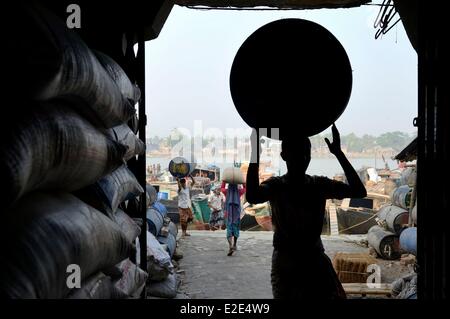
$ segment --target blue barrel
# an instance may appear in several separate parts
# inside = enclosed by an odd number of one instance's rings
[[[176,239],[178,232],[178,228],[175,223],[171,221],[168,226],[169,229],[169,233],[173,235]]]
[[[167,216],[167,208],[163,204],[158,201],[157,201],[150,207],[154,209],[159,213],[160,213],[163,218]]]
[[[167,245],[169,251],[169,255],[172,257],[174,255],[176,247],[176,239],[170,232],[167,237],[162,236],[158,236],[157,239],[158,240],[160,244]]]
[[[400,235],[400,247],[405,251],[411,254],[416,255],[417,255],[417,228],[415,227],[411,227],[404,230],[403,231]]]
[[[147,215],[148,231],[154,235],[156,237],[159,233],[163,225],[164,220],[162,215],[155,209],[152,207],[148,209],[147,210]]]
[[[169,194],[166,192],[158,192],[157,197],[158,200],[165,199],[163,200],[168,200],[169,198]]]

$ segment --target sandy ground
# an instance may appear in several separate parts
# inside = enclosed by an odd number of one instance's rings
[[[225,231],[198,231],[192,230],[190,237],[178,239],[178,251],[182,253],[183,257],[180,261],[177,270],[180,281],[179,295],[187,298],[244,299],[263,299],[272,298],[270,275],[273,233],[261,231],[243,231],[238,242],[238,250],[232,257],[227,257],[228,245],[225,238]],[[337,252],[362,253],[368,252],[368,248],[359,242],[366,237],[358,235],[343,235],[339,236],[322,236],[323,243],[327,254],[332,259]],[[376,259],[381,268],[381,278],[383,283],[390,283],[394,280],[411,272],[413,266],[402,266],[399,261],[388,261]]]

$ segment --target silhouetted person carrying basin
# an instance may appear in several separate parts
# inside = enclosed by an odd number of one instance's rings
[[[286,161],[288,170],[286,175],[269,179],[260,185],[258,175],[259,143],[253,133],[254,142],[258,147],[252,147],[252,162],[249,167],[247,177],[247,202],[254,204],[270,201],[272,210],[272,220],[274,228],[272,278],[273,293],[275,298],[317,298],[326,299],[345,298],[345,294],[329,259],[325,254],[320,238],[324,217],[326,198],[365,197],[366,191],[358,176],[340,149],[339,133],[333,124],[333,143],[327,142],[331,152],[337,157],[347,176],[349,185],[318,176],[310,176],[305,173],[310,161],[311,144],[307,136],[317,135],[334,123],[344,111],[350,98],[353,78],[351,64],[344,48],[335,36],[324,27],[312,21],[290,18],[273,21],[259,28],[246,39],[237,52],[230,73],[230,92],[237,111],[249,127],[268,130],[260,135],[282,140],[281,158]],[[272,130],[279,129],[279,136]]]
[[[293,135],[282,140],[282,150],[280,155],[287,165],[287,173],[280,177],[273,177],[259,185],[258,175],[259,165],[259,137],[254,129],[252,136],[252,158],[247,175],[247,201],[252,204],[270,201],[272,212],[272,220],[274,228],[272,267],[271,279],[274,298],[303,299],[338,299],[345,298],[345,293],[339,281],[329,258],[325,253],[320,237],[324,218],[326,199],[358,198],[366,196],[366,190],[359,177],[343,153],[340,146],[340,137],[337,128],[333,125],[333,143],[325,139],[331,153],[336,156],[346,175],[349,184],[332,180],[326,177],[306,175],[306,171],[311,159],[311,146],[309,138]]]

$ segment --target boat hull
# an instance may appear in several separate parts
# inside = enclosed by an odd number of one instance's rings
[[[258,224],[257,220],[254,215],[248,214],[244,214],[244,215],[241,219],[240,225],[240,229],[243,231],[258,231],[265,230]]]
[[[266,231],[271,231],[273,230],[272,225],[272,220],[271,216],[256,216],[255,218],[257,222],[262,229]]]
[[[338,208],[337,211],[337,218],[338,222],[339,232],[343,234],[367,234],[369,230],[372,226],[377,225],[374,216],[373,212]]]

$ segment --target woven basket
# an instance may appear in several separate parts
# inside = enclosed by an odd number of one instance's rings
[[[333,259],[333,266],[336,272],[341,283],[365,283],[370,273],[368,273],[368,266],[372,264],[376,264],[376,259],[371,256],[367,254],[357,253],[343,253],[339,252],[341,253],[337,253]]]

